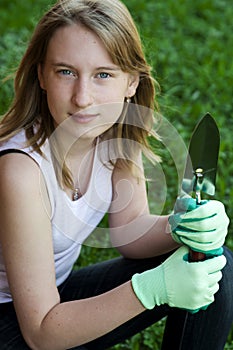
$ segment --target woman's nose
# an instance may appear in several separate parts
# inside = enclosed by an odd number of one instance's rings
[[[72,101],[76,106],[83,109],[93,104],[94,99],[93,97],[93,93],[91,85],[91,82],[88,81],[80,78],[75,82],[73,90]]]

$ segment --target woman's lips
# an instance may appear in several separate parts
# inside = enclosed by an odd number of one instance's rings
[[[99,114],[86,114],[78,113],[76,114],[72,114],[71,116],[74,121],[81,124],[85,124],[90,122],[94,120],[98,115]]]

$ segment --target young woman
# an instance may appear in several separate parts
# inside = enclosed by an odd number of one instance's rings
[[[67,349],[105,349],[129,337],[168,315],[163,345],[163,349],[223,349],[233,318],[232,255],[227,248],[222,248],[227,231],[228,221],[222,202],[208,201],[197,207],[191,198],[178,198],[175,213],[169,216],[156,216],[149,213],[142,163],[142,152],[148,157],[156,160],[147,143],[148,134],[153,134],[153,123],[155,90],[149,67],[145,60],[136,28],[125,6],[117,0],[61,0],[46,13],[38,24],[17,72],[15,83],[15,99],[0,123],[0,194],[1,198],[0,229],[0,349],[62,350]],[[123,257],[74,271],[72,268],[80,253],[81,246],[95,229],[105,213],[108,213],[111,241]],[[187,262],[188,247],[212,255],[211,259],[196,263]]]

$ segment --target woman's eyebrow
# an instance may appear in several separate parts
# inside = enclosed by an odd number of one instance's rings
[[[75,67],[67,63],[63,62],[52,62],[52,64],[51,62],[52,66],[57,67],[62,67],[60,66],[64,67],[69,68],[73,70],[75,70]]]
[[[98,70],[104,70],[117,71],[121,70],[120,67],[119,67],[115,65],[107,65],[103,66],[98,66],[93,69],[100,71]],[[78,69],[74,66],[64,62],[54,62],[53,61],[52,66],[57,67],[62,67],[60,66],[66,67],[73,70],[74,70]]]
[[[114,65],[112,66],[105,65],[107,66],[104,66],[96,67],[96,70],[106,70],[117,71],[121,70],[120,67]]]

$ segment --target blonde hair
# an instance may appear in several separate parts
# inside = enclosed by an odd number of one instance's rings
[[[138,142],[142,150],[150,160],[158,160],[157,156],[151,151],[148,142],[148,134],[158,136],[153,132],[154,118],[154,113],[158,108],[155,99],[155,88],[156,82],[151,75],[151,68],[146,61],[138,32],[134,22],[127,8],[118,0],[60,0],[43,16],[36,27],[27,49],[16,73],[15,82],[15,97],[9,110],[4,116],[0,125],[0,141],[8,140],[20,130],[25,129],[28,144],[37,152],[41,154],[41,145],[50,137],[54,130],[53,120],[48,107],[46,96],[40,88],[37,71],[38,65],[45,60],[48,44],[57,29],[75,23],[80,23],[99,36],[103,42],[114,64],[118,65],[123,71],[133,74],[139,74],[140,81],[136,93],[132,98],[129,106],[125,108],[117,123],[103,135],[105,139],[116,138],[122,165],[132,170],[132,163],[129,159],[134,159],[135,149],[127,145],[127,139]],[[64,163],[62,174],[62,181],[68,188],[73,188],[72,178],[68,169]],[[140,106],[146,107],[143,113]],[[125,152],[131,154],[124,157]]]

